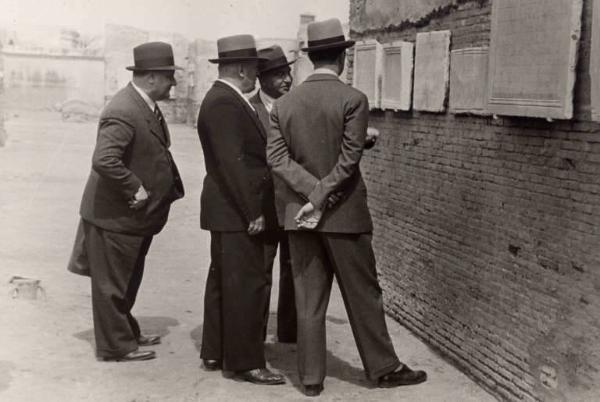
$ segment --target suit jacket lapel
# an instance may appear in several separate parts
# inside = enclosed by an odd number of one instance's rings
[[[262,139],[266,142],[266,133],[263,126],[261,121],[259,119],[257,114],[244,99],[241,99],[240,95],[233,89],[227,85],[217,81],[215,84],[227,89],[238,101],[242,107],[248,114],[256,126]]]
[[[164,129],[161,126],[153,112],[150,109],[146,103],[133,87],[130,83],[128,87],[131,98],[135,101],[143,115],[149,127],[150,132],[157,137],[161,144],[168,148],[170,144],[170,137],[167,129],[166,128],[166,124],[163,125]]]
[[[249,100],[255,108],[264,131],[261,131],[261,135],[266,139],[267,132],[269,125],[269,113],[266,108],[261,99],[258,92]]]

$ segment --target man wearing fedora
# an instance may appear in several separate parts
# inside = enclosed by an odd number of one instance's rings
[[[344,68],[345,50],[355,42],[345,39],[339,19],[330,20],[308,24],[308,47],[304,48],[315,67],[314,73],[300,85],[275,102],[271,115],[271,128],[268,135],[267,155],[273,174],[286,182],[286,192],[281,195],[285,208],[285,228],[288,232],[298,314],[298,364],[300,380],[306,395],[315,396],[321,394],[326,373],[326,346],[325,325],[326,311],[334,275],[339,284],[360,356],[368,378],[382,388],[421,383],[427,379],[424,371],[414,371],[398,360],[385,321],[381,289],[378,282],[374,255],[371,244],[372,223],[367,204],[366,186],[361,176],[359,164],[365,145],[369,112],[367,97],[363,93],[344,84],[338,77]],[[338,192],[343,194],[333,206],[327,199]]]
[[[155,357],[155,352],[150,350],[140,351],[137,347],[159,344],[161,338],[156,335],[143,335],[138,323],[131,313],[143,275],[145,258],[154,235],[161,231],[167,220],[171,203],[185,194],[177,168],[169,150],[170,144],[169,130],[156,101],[168,99],[171,87],[176,85],[173,51],[169,43],[151,42],[133,48],[134,65],[126,69],[133,71],[132,81],[117,93],[105,107],[100,117],[91,170],[82,198],[80,210],[81,219],[71,263],[76,261],[88,268],[91,279],[94,328],[97,356],[104,361],[128,361],[147,360]]]
[[[233,373],[237,378],[257,384],[273,385],[285,383],[284,378],[266,368],[263,335],[270,286],[266,267],[265,236],[263,232],[277,228],[271,176],[266,161],[266,134],[254,108],[244,96],[255,88],[258,58],[254,38],[250,35],[237,35],[218,39],[218,58],[208,61],[218,64],[219,77],[204,98],[199,111],[197,128],[203,151],[206,170],[201,196],[201,228],[211,232],[211,259],[204,299],[204,317],[201,356],[206,371],[221,369]]]
[[[280,269],[279,290],[277,308],[277,341],[285,343],[296,343],[296,313],[291,262],[287,237],[283,228],[283,205],[277,205],[278,226],[266,232],[266,261],[269,278],[269,283],[271,283],[273,264],[279,244],[279,263]],[[258,56],[266,58],[258,63],[258,76],[260,84],[260,90],[250,98],[250,102],[254,107],[267,133],[270,123],[269,117],[274,101],[289,91],[292,84],[292,79],[290,66],[294,61],[289,62],[280,46],[275,45],[258,50]],[[282,199],[276,195],[286,185],[273,177],[274,193],[275,200]],[[268,321],[269,307],[267,302],[266,316]],[[270,299],[270,286],[268,292]]]

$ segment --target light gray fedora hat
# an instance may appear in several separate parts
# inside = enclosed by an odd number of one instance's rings
[[[257,53],[255,41],[252,35],[243,34],[241,35],[237,35],[225,37],[218,39],[217,42],[218,58],[209,59],[209,62],[214,63],[227,63],[245,61],[261,60]]]
[[[307,37],[308,35],[307,47],[302,48],[301,51],[310,52],[336,48],[347,48],[354,45],[355,41],[351,40],[346,40],[344,34],[340,21],[336,18],[310,23],[307,27]]]

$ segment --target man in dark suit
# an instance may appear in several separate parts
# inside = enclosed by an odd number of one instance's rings
[[[71,257],[71,261],[85,259],[91,276],[93,314],[97,356],[106,361],[124,361],[147,360],[155,357],[155,351],[139,351],[138,347],[160,343],[160,336],[142,336],[139,325],[131,313],[142,278],[145,258],[154,235],[158,233],[166,223],[171,203],[185,194],[177,168],[169,151],[170,141],[169,131],[156,101],[168,99],[171,87],[176,85],[174,60],[171,45],[160,42],[149,42],[134,48],[134,66],[126,68],[133,71],[133,81],[118,92],[106,106],[101,114],[92,162],[92,169],[83,194],[80,210],[81,220],[77,243],[83,246],[76,251],[81,255]]]
[[[271,128],[268,135],[267,155],[273,174],[281,178],[288,186],[282,196],[285,206],[285,228],[288,232],[298,314],[298,363],[300,379],[306,395],[315,396],[321,393],[325,376],[326,348],[325,325],[326,311],[334,274],[340,287],[352,329],[367,376],[381,388],[420,383],[426,380],[426,372],[412,370],[398,360],[386,327],[381,290],[377,279],[376,264],[371,244],[372,224],[367,204],[367,192],[359,168],[359,163],[365,146],[369,110],[367,98],[363,93],[344,84],[337,76],[344,70],[345,49],[355,43],[345,40],[340,22],[336,18],[308,25],[308,47],[304,49],[315,66],[315,71],[303,83],[275,102],[271,116]],[[339,192],[343,195],[334,203],[330,202],[331,196]]]
[[[296,343],[296,314],[292,272],[287,237],[283,228],[283,206],[277,206],[278,226],[266,232],[266,260],[269,277],[269,283],[271,283],[273,264],[279,244],[279,256],[280,274],[277,310],[277,341],[285,343]],[[266,58],[258,64],[258,76],[260,84],[260,88],[255,95],[250,98],[250,102],[257,112],[266,132],[269,128],[270,122],[269,117],[274,101],[291,90],[292,80],[290,66],[294,61],[289,62],[280,46],[275,45],[258,51],[258,56]],[[278,201],[277,193],[285,184],[279,180],[273,178],[275,200]],[[267,302],[266,314],[268,319],[269,310]],[[268,292],[270,298],[270,286]]]
[[[254,39],[251,35],[238,35],[219,39],[217,43],[219,58],[208,60],[218,64],[219,78],[207,93],[200,107],[197,128],[203,151],[206,170],[201,197],[201,227],[211,232],[211,263],[206,285],[201,356],[206,370],[222,369],[233,372],[238,378],[255,383],[268,385],[285,383],[284,378],[266,368],[263,337],[269,286],[265,258],[265,239],[263,231],[277,228],[271,176],[266,161],[266,134],[253,107],[243,95],[252,91],[255,86],[258,59]]]

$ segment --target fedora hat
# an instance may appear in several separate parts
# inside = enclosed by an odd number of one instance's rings
[[[214,63],[225,63],[261,60],[257,53],[254,37],[251,35],[244,34],[231,36],[218,39],[217,42],[218,58],[209,59],[209,62]]]
[[[258,50],[258,56],[265,59],[259,62],[258,70],[260,74],[272,70],[282,67],[288,66],[296,61],[294,60],[289,62],[285,56],[283,49],[278,45],[274,45],[269,47]]]
[[[343,31],[342,26],[339,20],[335,18],[322,21],[310,23],[307,27],[307,47],[302,48],[301,51],[310,52],[336,48],[347,48],[354,45],[355,41],[351,40],[346,40]]]
[[[136,46],[133,50],[134,62],[134,66],[125,67],[127,70],[136,71],[149,71],[172,70],[182,70],[182,68],[175,65],[174,62],[173,50],[170,44],[162,42],[149,42]]]

